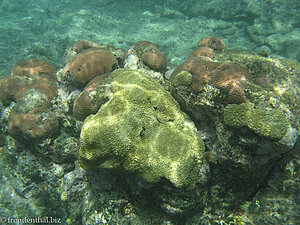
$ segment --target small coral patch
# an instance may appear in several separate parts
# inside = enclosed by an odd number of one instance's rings
[[[239,105],[233,104],[227,105],[224,110],[224,121],[226,125],[237,128],[247,127],[255,133],[261,136],[266,137],[272,139],[281,139],[286,134],[289,124],[285,115],[282,111],[277,110],[273,109],[255,109],[254,104],[250,103],[243,103]]]
[[[198,57],[191,57],[175,69],[171,76],[171,80],[176,87],[175,83],[178,74],[183,71],[189,72],[193,77],[190,88],[192,92],[196,93],[201,92],[206,84],[208,83],[213,86],[221,89],[228,94],[228,101],[231,103],[241,103],[246,101],[246,98],[242,84],[243,80],[248,80],[246,71],[245,71],[244,67],[231,63],[219,63],[204,61]],[[173,93],[176,93],[176,88],[173,88]]]

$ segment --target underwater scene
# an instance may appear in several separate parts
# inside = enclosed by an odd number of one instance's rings
[[[129,225],[265,225],[300,225],[300,140],[300,0],[132,0],[72,0],[0,0],[0,224]]]

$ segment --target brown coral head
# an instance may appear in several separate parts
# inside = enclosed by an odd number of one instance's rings
[[[136,55],[141,56],[144,52],[151,51],[155,51],[159,49],[151,42],[149,41],[139,41],[135,43],[134,43],[128,51],[127,55],[134,54],[138,54]]]
[[[190,57],[198,57],[204,60],[205,61],[212,61],[212,59],[214,56],[214,52],[212,48],[205,46],[201,46],[199,47],[192,52],[189,56]]]
[[[246,101],[244,90],[242,86],[242,82],[246,80],[249,80],[248,75],[244,67],[233,63],[220,63],[216,69],[211,75],[210,83],[214,86],[222,89],[228,93],[228,99],[229,103],[241,103]]]
[[[4,104],[8,104],[12,101],[15,101],[16,103],[17,99],[21,96],[17,94],[21,91],[21,90],[27,86],[27,82],[25,78],[24,80],[24,77],[14,76],[16,77],[6,77],[0,80],[0,99]]]
[[[96,77],[100,75],[111,71],[117,68],[117,61],[113,54],[109,50],[94,48],[90,48],[76,55],[72,61],[68,62],[64,70],[65,72],[69,73],[71,77],[75,84],[79,87],[83,87],[89,82]]]
[[[95,42],[86,40],[82,40],[75,42],[73,46],[73,50],[77,53],[79,53],[89,48],[93,47],[97,48],[95,47],[98,47],[99,44]]]
[[[206,83],[208,83],[214,87],[219,88],[228,94],[228,102],[233,103],[240,103],[246,101],[244,90],[242,86],[242,81],[248,80],[248,76],[246,72],[245,68],[239,65],[231,63],[220,63],[205,61],[202,60],[197,57],[191,57],[175,69],[171,76],[171,81],[173,82],[175,76],[182,71],[187,71],[193,75],[192,83],[190,87],[192,92],[196,94],[202,91]]]
[[[57,97],[58,91],[58,90],[55,83],[50,77],[46,76],[41,76],[33,79],[27,80],[26,78],[22,77],[21,78],[22,79],[25,84],[18,90],[16,92],[14,96],[16,102],[18,103],[23,102],[27,105],[31,104],[33,102],[32,101],[36,100],[40,101],[44,98],[44,104],[42,108],[45,108],[49,106],[54,98]],[[20,78],[20,77],[11,77],[10,79]]]
[[[29,77],[46,75],[50,77],[55,80],[57,80],[56,73],[57,68],[52,64],[49,62],[43,60],[37,59],[28,59],[20,62],[15,65],[12,69],[11,76],[24,76]]]
[[[118,67],[123,67],[126,55],[126,54],[125,50],[121,48],[117,48],[111,45],[100,43],[95,42],[87,40],[82,40],[75,42],[72,48],[77,54],[86,50],[90,48],[95,48],[107,50],[111,52],[115,57],[118,63]]]
[[[149,41],[139,41],[132,45],[127,54],[128,55],[132,54],[137,55],[142,62],[151,69],[158,72],[165,71],[167,64],[167,60],[163,53],[151,42]]]
[[[236,83],[233,83],[231,87],[231,89],[229,89],[228,96],[229,103],[236,104],[238,104],[246,102],[247,100],[245,96],[244,90],[243,90],[242,86]]]
[[[17,113],[15,109],[13,109],[10,115],[8,123],[8,131],[11,136],[16,139],[20,141],[26,141],[34,139],[44,138],[52,135],[56,133],[59,128],[59,123],[54,113],[47,111],[40,113],[27,113],[23,114],[21,113]]]
[[[97,112],[101,105],[101,101],[95,101],[94,97],[95,97],[94,93],[92,93],[96,91],[94,90],[97,85],[99,81],[109,76],[110,74],[111,73],[106,73],[95,78],[87,85],[83,91],[76,99],[73,106],[73,114],[75,118],[81,121],[82,121],[89,115],[97,113]]]
[[[44,94],[48,103],[50,103],[51,100],[57,96],[57,89],[56,84],[53,80],[53,79],[48,76],[43,75],[37,77],[31,78],[16,76],[10,77],[6,77],[1,80],[0,81],[0,99],[4,104],[8,103],[8,105],[11,101],[20,102],[18,101],[23,101],[24,94],[30,89],[34,89]]]
[[[225,44],[222,39],[219,38],[215,36],[209,36],[202,38],[198,43],[198,47],[202,46],[206,46],[209,47],[215,51],[224,51],[225,49]]]
[[[164,71],[166,68],[166,63],[167,65],[166,59],[164,55],[157,51],[155,52],[145,52],[142,56],[142,61],[151,69],[155,71]]]

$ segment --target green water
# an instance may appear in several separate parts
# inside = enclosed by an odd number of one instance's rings
[[[296,0],[265,0],[261,1],[255,0],[219,0],[197,1],[161,0],[149,1],[129,0],[125,1],[105,0],[90,1],[30,0],[23,1],[19,0],[1,0],[0,8],[0,76],[9,75],[11,67],[17,62],[27,57],[47,58],[59,66],[64,63],[63,57],[66,48],[70,46],[75,41],[82,39],[111,44],[117,47],[121,47],[127,50],[135,42],[141,40],[149,40],[155,43],[166,55],[169,60],[176,65],[182,62],[187,54],[193,49],[201,38],[208,35],[213,35],[221,37],[229,49],[242,49],[252,51],[264,50],[275,56],[296,59],[300,48],[300,2]]]

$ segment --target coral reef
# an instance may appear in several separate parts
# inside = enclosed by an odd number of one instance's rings
[[[186,61],[182,70],[154,71],[148,67],[136,50],[130,50],[124,66],[133,69],[119,69],[99,75],[87,84],[84,90],[72,83],[64,69],[57,71],[57,83],[47,74],[14,75],[0,80],[0,177],[0,214],[4,217],[50,217],[60,219],[62,224],[227,224],[296,224],[298,218],[299,160],[299,105],[300,65],[294,61],[273,58],[266,54],[255,54],[228,50],[218,51],[201,46],[192,53]],[[83,40],[74,44],[65,54],[69,63],[81,54],[95,49],[112,52],[117,66],[122,66],[125,55],[123,50],[104,44]],[[169,76],[173,72],[170,80],[172,94],[168,92]],[[153,44],[141,42],[150,48],[154,49]],[[167,69],[171,69],[171,64],[167,63]]]
[[[244,88],[248,99],[257,106],[257,105],[261,105],[285,111],[293,127],[299,130],[299,119],[297,115],[299,115],[300,111],[299,107],[296,107],[300,104],[299,91],[300,86],[299,84],[300,80],[298,75],[300,72],[300,67],[298,63],[292,60],[278,59],[270,57],[264,57],[259,55],[236,51],[226,51],[221,53],[215,53],[214,60],[218,62],[224,62],[222,61],[230,62],[245,66],[250,78],[255,83],[251,84],[245,81]]]
[[[258,190],[262,190],[266,181],[276,166],[276,162],[281,160],[282,155],[289,155],[290,149],[295,149],[298,142],[299,132],[299,104],[299,65],[293,61],[275,59],[245,52],[241,52],[224,50],[225,51],[215,51],[211,62],[207,62],[197,56],[192,56],[176,69],[171,76],[172,94],[179,103],[184,111],[190,115],[198,129],[198,134],[205,142],[210,170],[211,183],[210,190],[211,198],[210,198],[212,208],[204,209],[203,218],[212,222],[227,223],[241,221],[245,222],[248,220],[243,215],[245,209],[236,203],[251,199]],[[227,214],[225,208],[231,207],[236,208],[235,214]],[[222,211],[222,219],[214,217],[217,209]],[[235,76],[230,67],[235,69],[240,68],[242,72]],[[195,78],[195,72],[203,72],[203,77]],[[199,222],[199,218],[195,217],[191,224]],[[230,76],[237,81],[230,83]],[[230,104],[239,99],[236,104]],[[235,90],[236,96],[231,95]],[[232,93],[228,87],[233,89]],[[199,65],[203,65],[202,69]],[[225,76],[226,72],[229,76]]]
[[[107,89],[112,92],[112,96],[110,100],[101,107],[96,115],[91,115],[85,121],[81,133],[81,147],[79,153],[79,161],[84,168],[122,168],[131,172],[136,172],[148,182],[157,182],[163,177],[168,178],[176,187],[185,186],[191,186],[195,185],[197,178],[197,172],[201,166],[202,162],[204,147],[203,142],[197,138],[193,124],[187,119],[185,114],[181,113],[178,105],[167,92],[148,75],[132,70],[120,69],[113,72],[109,78],[110,84],[107,84]],[[104,90],[100,89],[100,94]]]

